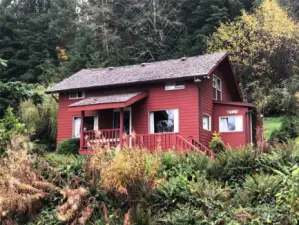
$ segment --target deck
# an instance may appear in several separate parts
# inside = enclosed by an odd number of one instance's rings
[[[120,129],[103,129],[105,130],[88,131],[84,131],[80,139],[80,154],[90,154],[98,148],[107,148],[128,147],[146,149],[150,151],[154,151],[158,150],[163,151],[169,151],[171,150],[179,152],[197,152],[208,155],[209,157],[213,159],[215,155],[210,149],[198,142],[192,139],[188,140],[184,138],[178,133],[170,133],[148,134],[137,134],[133,133],[130,135],[124,134],[120,136]]]

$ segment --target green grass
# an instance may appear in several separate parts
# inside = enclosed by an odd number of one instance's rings
[[[280,128],[282,124],[282,117],[269,117],[264,119],[264,129],[265,139],[268,140],[269,140],[271,133],[275,130],[281,129]]]

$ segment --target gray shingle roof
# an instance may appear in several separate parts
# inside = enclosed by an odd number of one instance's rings
[[[214,53],[210,54],[185,58],[184,60],[180,59],[175,59],[164,61],[159,61],[150,63],[135,65],[111,68],[85,69],[80,71],[49,89],[45,92],[49,93],[72,90],[95,87],[100,87],[125,84],[131,84],[145,82],[183,78],[190,78],[197,76],[207,75],[226,55],[226,53]]]
[[[68,106],[70,107],[74,107],[90,105],[102,104],[109,103],[121,103],[126,102],[136,96],[142,93],[143,92],[136,92],[132,93],[117,93],[113,94],[87,98],[72,104]]]

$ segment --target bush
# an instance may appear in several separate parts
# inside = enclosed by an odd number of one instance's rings
[[[225,151],[225,146],[223,141],[220,135],[220,133],[214,132],[212,136],[212,139],[210,143],[209,144],[210,149],[215,153],[217,154],[218,153]]]
[[[10,107],[8,107],[2,120],[0,120],[0,154],[4,153],[4,152],[6,148],[10,143],[11,138],[15,135],[21,134],[25,134],[26,132],[25,125],[19,122],[19,119],[14,116],[13,109]]]
[[[58,153],[61,154],[78,154],[80,146],[80,139],[78,138],[73,138],[69,139],[63,140],[59,143],[58,149]]]
[[[148,194],[154,188],[159,181],[157,178],[158,169],[160,165],[160,161],[159,157],[142,150],[132,149],[124,149],[115,153],[115,155],[110,154],[106,151],[102,150],[90,157],[87,163],[87,173],[88,177],[96,181],[95,185],[99,188],[101,188],[111,194],[123,203],[120,197],[124,197],[124,200],[133,201],[138,200]],[[100,175],[99,179],[94,179]]]
[[[182,153],[166,152],[161,154],[161,164],[160,171],[159,171],[161,175],[159,176],[163,176],[169,178],[179,176],[177,175],[182,174],[190,178],[194,176],[199,173],[204,173],[207,169],[209,167],[210,161],[209,156],[198,153],[190,153],[186,154]]]
[[[46,144],[34,143],[33,144],[31,151],[28,153],[32,154],[43,155],[48,151],[48,146]]]
[[[245,176],[255,173],[258,168],[258,161],[255,154],[251,149],[247,149],[242,151],[238,149],[234,150],[235,149],[230,149],[226,151],[219,153],[216,158],[208,169],[207,174],[208,174],[208,178],[221,180],[225,182],[228,181],[234,183],[234,182],[241,183],[245,180]]]
[[[298,137],[299,135],[299,122],[298,118],[294,117],[285,117],[281,119],[283,120],[282,121],[280,129],[276,129],[271,133],[270,138],[271,141],[281,142],[285,142],[289,139],[294,139]]]
[[[72,180],[74,176],[75,175],[79,177],[79,179],[83,179],[84,167],[86,161],[85,156],[67,155],[63,155],[55,153],[48,153],[43,156],[42,160],[47,162],[51,167],[55,168],[55,171],[59,173],[61,177],[62,178],[69,184]],[[51,174],[47,174],[48,176]]]
[[[275,202],[275,196],[281,188],[281,184],[282,180],[280,176],[261,173],[259,174],[255,174],[251,176],[247,176],[245,181],[243,184],[242,190],[237,193],[238,197],[240,201],[244,204],[248,204],[257,205],[263,203],[274,204]]]

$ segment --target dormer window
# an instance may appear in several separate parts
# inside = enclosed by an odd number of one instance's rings
[[[174,90],[185,89],[185,85],[184,82],[180,81],[173,81],[171,82],[167,82],[165,85],[165,89],[166,91],[170,90]]]
[[[70,92],[69,95],[69,99],[81,99],[85,97],[85,93],[82,91],[78,91],[74,92]]]
[[[214,75],[213,78],[213,99],[216,100],[222,100],[222,84],[221,79]]]

